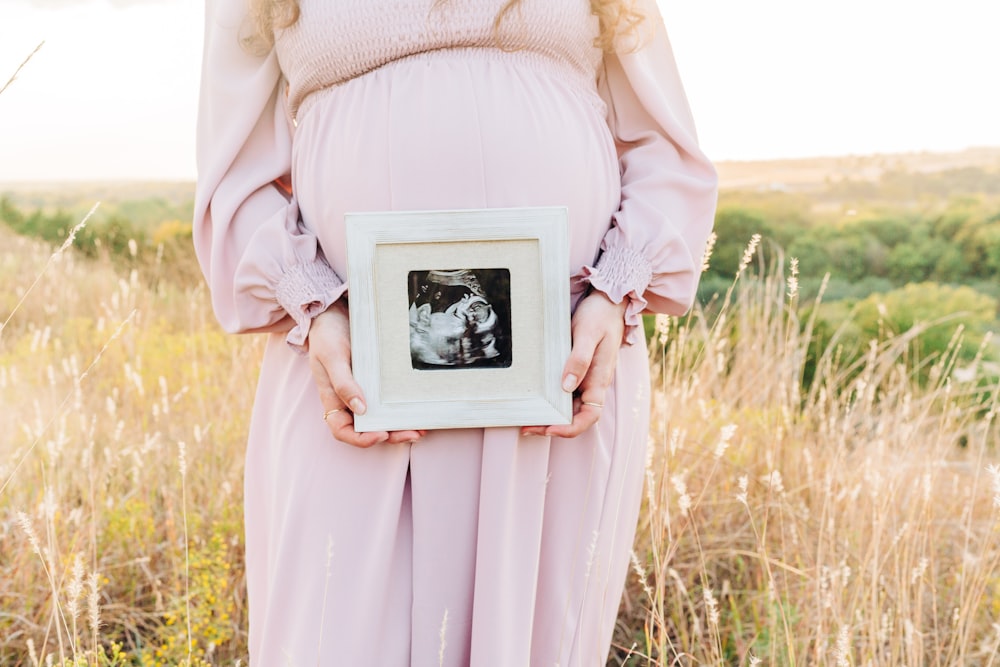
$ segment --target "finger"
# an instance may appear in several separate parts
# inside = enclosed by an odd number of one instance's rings
[[[585,379],[580,384],[580,397],[574,403],[575,410],[572,422],[568,425],[553,425],[546,428],[539,434],[568,438],[575,437],[594,425],[601,416],[608,389],[613,378],[617,363],[618,345],[609,338],[603,338],[593,354]]]
[[[423,437],[419,431],[413,430],[406,430],[402,431],[392,431],[388,433],[388,437],[387,444],[414,443],[418,441]]]
[[[351,408],[354,413],[364,414],[366,407],[363,400],[363,394],[361,389],[354,379],[349,361],[332,356],[325,356],[318,359],[338,400]]]
[[[318,393],[325,410],[330,410],[340,407],[338,398],[328,374],[324,366],[317,358],[311,357],[309,360],[310,370],[317,388]]]
[[[314,375],[322,373],[327,378],[327,382],[338,400],[343,404],[349,406],[355,414],[365,414],[367,408],[362,390],[354,378],[349,358],[339,354],[317,354],[311,361],[315,363],[314,368]]]
[[[612,380],[617,363],[617,346],[605,338],[598,347],[586,376],[580,386],[580,394],[577,402],[578,406],[570,425],[552,425],[546,431],[546,435],[568,438],[575,437],[593,426],[600,418],[603,412],[608,390]]]
[[[520,432],[521,436],[545,436],[556,435],[560,437],[574,437],[570,434],[577,431],[581,432],[590,426],[580,420],[589,419],[590,415],[584,415],[582,418],[579,414],[584,407],[579,397],[574,397],[572,406],[573,418],[570,424],[558,425],[534,425],[521,427]]]
[[[580,388],[580,398],[589,403],[602,404],[604,395],[611,379],[616,361],[617,349],[613,345],[604,343],[608,339],[596,339],[585,336],[574,340],[573,348],[564,370],[563,390],[570,391]],[[560,437],[574,437],[596,423],[600,410],[595,411],[594,406],[583,405],[580,401],[574,399],[574,416],[571,424],[547,426],[526,426],[521,429],[521,435],[556,435]]]
[[[572,422],[567,425],[555,425],[547,427],[544,432],[544,435],[564,438],[574,438],[587,430],[597,423],[602,413],[602,408],[592,405],[581,403],[579,409],[574,415]]]
[[[389,434],[383,431],[359,433],[354,430],[354,417],[350,411],[336,396],[332,389],[320,390],[325,412],[323,418],[330,432],[337,440],[353,446],[362,447],[368,447],[388,440]]]
[[[390,444],[411,443],[418,442],[425,434],[416,430],[392,431],[393,432],[380,431],[359,433],[355,429],[353,415],[348,409],[344,408],[329,415],[327,421],[335,438],[345,443],[353,446],[365,448],[378,444]]]
[[[340,408],[327,408],[326,422],[335,438],[350,445],[361,447],[369,447],[376,444],[387,443],[385,444],[414,443],[422,439],[427,432],[418,430],[359,432],[355,429],[353,413],[339,402]]]
[[[381,431],[358,433],[354,428],[352,416],[348,416],[344,422],[334,426],[331,425],[331,430],[336,439],[346,444],[357,447],[366,448],[379,444],[388,442],[389,438],[389,433]]]
[[[356,447],[368,447],[388,440],[389,434],[385,432],[372,432],[360,434],[354,430],[353,414],[340,399],[335,390],[325,369],[318,360],[310,359],[310,365],[324,411],[324,420],[330,432],[337,440]]]
[[[608,338],[604,338],[597,347],[587,374],[580,386],[580,400],[584,405],[591,404],[603,405],[605,401],[607,392],[613,379],[617,364],[619,347],[617,343]]]
[[[573,438],[587,430],[599,420],[601,413],[600,407],[584,405],[574,413],[573,421],[567,425],[535,426],[522,427],[521,436],[550,436],[566,438]]]
[[[567,392],[575,391],[587,374],[599,342],[600,338],[588,330],[575,331],[571,351],[563,370],[562,389]]]
[[[367,447],[384,442],[390,444],[420,441],[427,431],[409,430],[388,432],[380,431],[361,433],[356,432],[354,425],[353,411],[348,408],[341,393],[336,390],[326,368],[319,360],[315,360],[313,367],[318,390],[325,411],[329,411],[327,422],[331,432],[338,440],[354,446]],[[348,384],[355,384],[352,379]],[[350,389],[345,392],[350,396]]]

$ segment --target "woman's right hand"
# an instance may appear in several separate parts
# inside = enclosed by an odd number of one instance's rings
[[[381,443],[397,443],[418,441],[426,431],[411,430],[390,432],[382,431],[359,433],[354,430],[354,414],[365,414],[366,406],[361,388],[354,379],[351,365],[350,330],[347,304],[342,300],[338,300],[327,310],[313,319],[308,337],[310,366],[324,410],[327,414],[326,423],[332,434],[337,440],[358,447],[366,448]]]

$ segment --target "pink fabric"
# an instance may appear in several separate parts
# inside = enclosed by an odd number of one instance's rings
[[[641,340],[639,315],[644,309],[679,314],[690,305],[714,211],[715,172],[699,150],[666,35],[652,0],[646,2],[655,30],[639,52],[606,57],[593,47],[596,25],[585,0],[525,0],[500,34],[506,50],[496,48],[491,27],[502,0],[451,0],[436,9],[434,0],[303,0],[299,25],[279,35],[274,53],[251,57],[239,44],[245,29],[245,0],[208,1],[199,140],[195,241],[220,321],[228,331],[270,331],[251,425],[246,464],[246,518],[252,664],[365,664],[437,666],[444,620],[445,665],[603,665],[616,616],[640,501],[648,422],[648,369],[643,346],[624,346],[600,423],[576,439],[520,438],[516,428],[436,431],[416,445],[355,449],[331,439],[306,359],[285,343],[304,344],[311,317],[341,296],[346,269],[344,212],[558,205],[570,208],[571,282],[577,298],[589,287],[628,302],[629,340]],[[295,187],[291,201],[270,183],[289,172]]]

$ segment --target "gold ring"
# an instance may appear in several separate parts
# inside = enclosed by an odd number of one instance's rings
[[[333,409],[325,411],[323,415],[323,421],[327,421],[328,417],[333,414],[344,410],[344,408],[341,408],[337,409]]]
[[[583,401],[582,404],[584,405],[588,405],[593,407],[600,408],[599,409],[604,407],[604,405],[600,403],[590,402]]]

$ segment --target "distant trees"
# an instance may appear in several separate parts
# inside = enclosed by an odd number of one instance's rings
[[[988,330],[998,330],[997,305],[1000,293],[1000,173],[966,169],[940,174],[888,173],[880,182],[828,183],[827,191],[813,196],[775,191],[724,193],[716,220],[717,243],[699,290],[699,300],[710,309],[731,285],[749,238],[757,232],[764,238],[755,262],[771,268],[793,257],[798,260],[801,305],[816,296],[825,275],[830,275],[817,315],[811,354],[819,355],[832,342],[842,360],[853,360],[866,353],[872,341],[884,345],[917,327],[921,335],[906,343],[918,377],[926,381],[931,361],[941,358],[958,328],[962,328],[962,346],[955,352],[957,361],[968,362],[975,356]],[[1000,359],[1000,345],[995,341],[983,350],[985,359]],[[817,356],[808,361],[805,380],[808,384]]]
[[[157,219],[156,210],[168,215],[178,211],[160,200],[153,199],[136,202],[125,202],[106,211],[100,210],[83,229],[78,231],[73,242],[74,248],[87,257],[108,256],[117,266],[127,269],[142,266],[157,266],[157,271],[149,276],[158,279],[167,277],[178,282],[190,284],[201,279],[194,255],[191,241],[192,223],[175,218]],[[15,206],[8,197],[0,197],[0,221],[17,233],[41,239],[56,245],[62,244],[82,217],[62,209],[50,211],[40,208],[28,213]],[[139,222],[124,213],[129,211],[138,217]]]
[[[852,321],[858,332],[858,341],[862,346],[873,340],[883,340],[887,337],[906,333],[919,326],[923,329],[912,345],[916,363],[920,364],[923,360],[936,360],[947,351],[958,327],[962,327],[962,345],[956,352],[956,358],[968,362],[974,358],[988,331],[996,326],[997,307],[996,300],[967,286],[950,286],[933,283],[912,283],[884,294],[873,294],[857,304],[852,313]],[[926,368],[921,366],[919,375],[925,378]],[[993,357],[992,350],[987,350],[987,358]]]
[[[962,199],[949,204],[941,210],[918,212],[907,210],[840,213],[836,215],[819,215],[807,224],[794,226],[775,224],[766,207],[754,209],[726,204],[720,207],[716,222],[717,240],[706,283],[715,287],[734,276],[744,248],[752,233],[761,233],[765,240],[761,259],[770,264],[778,247],[784,248],[784,255],[798,258],[804,280],[814,282],[829,272],[832,283],[843,283],[847,292],[851,286],[863,283],[893,287],[930,281],[951,284],[980,285],[991,282],[1000,285],[1000,202],[983,199]]]

